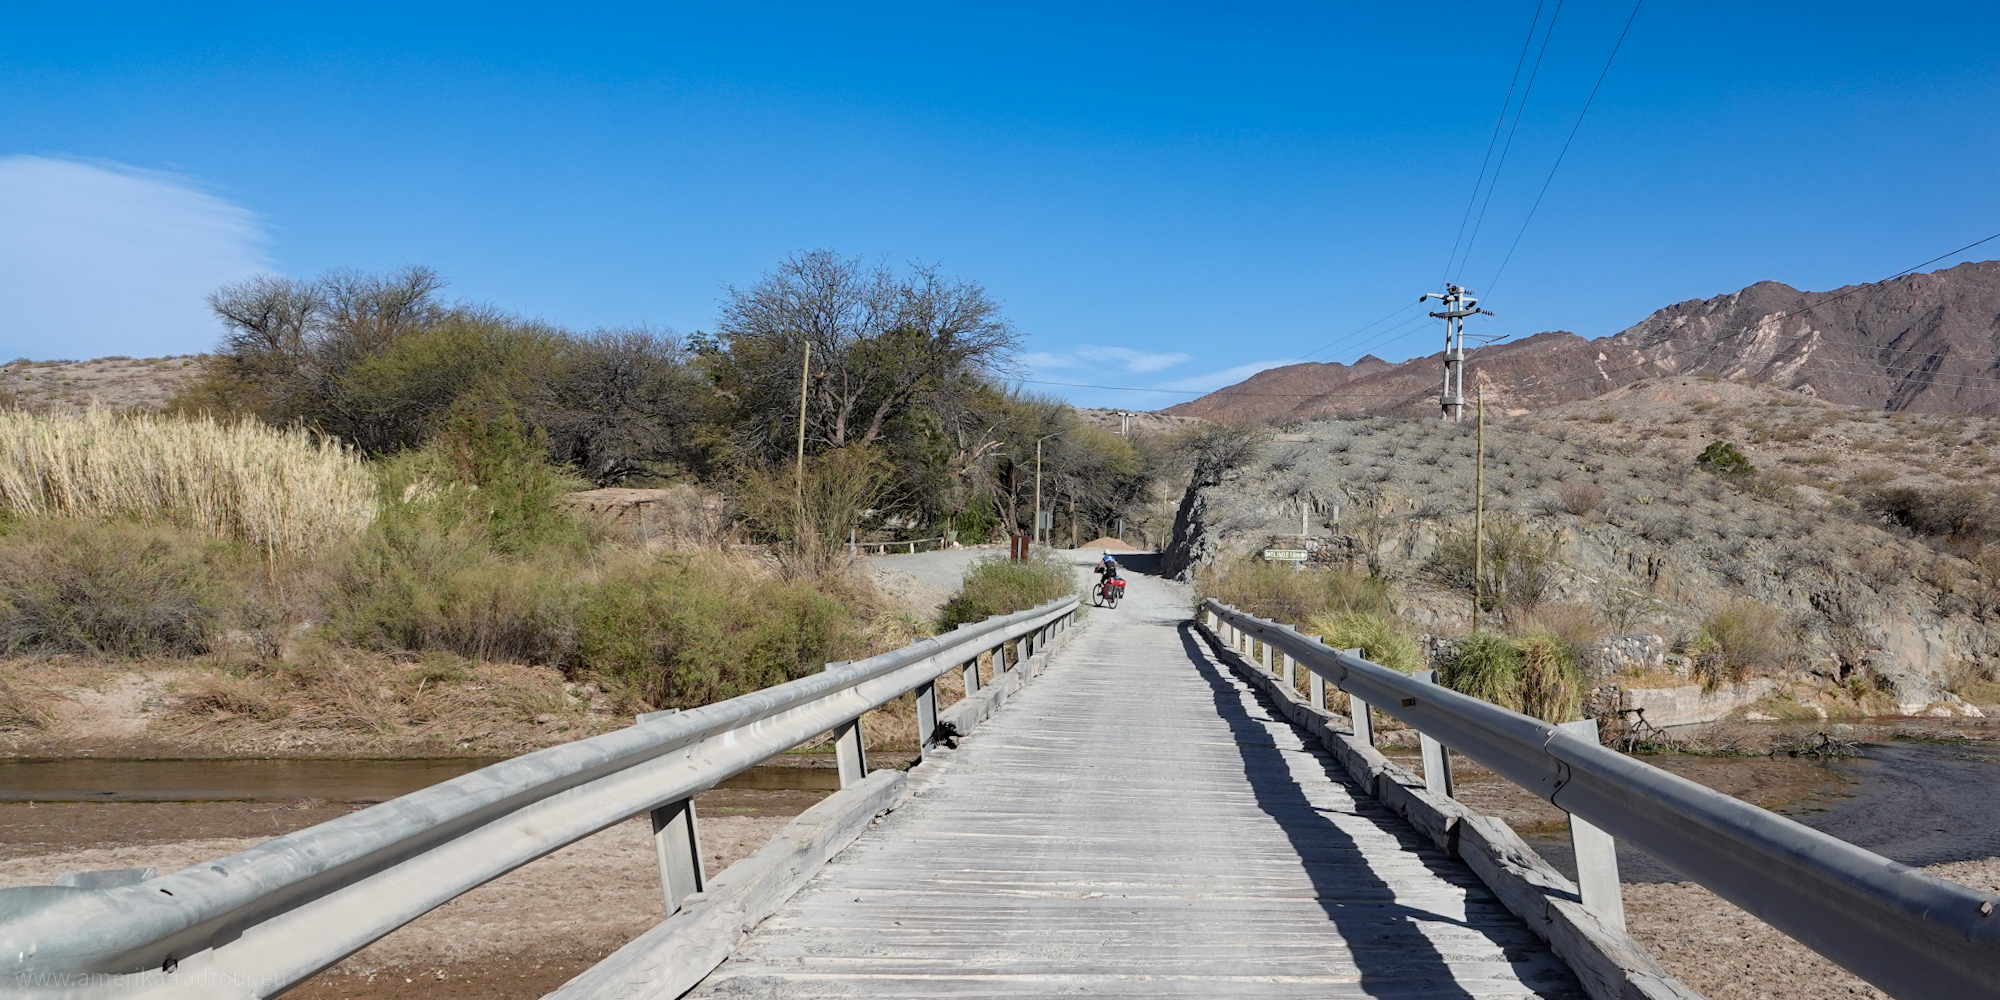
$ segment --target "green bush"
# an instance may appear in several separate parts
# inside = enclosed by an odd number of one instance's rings
[[[1475,569],[1479,578],[1481,610],[1500,610],[1511,622],[1533,612],[1545,596],[1558,562],[1553,536],[1544,536],[1514,514],[1498,513],[1486,518],[1484,540],[1477,552],[1472,530],[1454,530],[1441,539],[1427,567],[1441,585],[1468,593],[1474,589]]]
[[[1797,648],[1783,614],[1773,607],[1748,598],[1732,598],[1709,613],[1685,651],[1693,659],[1695,673],[1710,691],[1723,682],[1741,682],[1753,674],[1770,675],[1781,672],[1797,656]]]
[[[1570,645],[1559,635],[1547,628],[1534,628],[1518,637],[1514,642],[1521,654],[1520,685],[1522,713],[1551,722],[1568,722],[1580,717],[1584,682],[1582,670]]]
[[[226,571],[232,562],[256,563],[256,554],[170,526],[122,522],[104,524],[61,520],[23,519],[0,528],[0,648],[10,652],[63,652],[128,656],[152,654],[197,655],[208,651],[221,630],[222,617],[235,595]]]
[[[426,528],[452,532],[464,525],[483,537],[496,551],[512,555],[543,554],[554,548],[580,553],[588,543],[586,530],[562,502],[564,495],[589,485],[548,460],[539,436],[510,412],[472,409],[452,418],[443,431],[422,448],[379,464],[383,506],[377,522],[388,522],[392,532],[399,526],[425,521]]]
[[[1076,576],[1068,564],[1046,557],[1016,562],[1002,558],[984,559],[972,565],[965,574],[959,591],[948,600],[941,612],[939,631],[949,630],[961,624],[981,621],[989,617],[1025,610],[1078,591]]]
[[[1521,702],[1521,684],[1524,657],[1519,647],[1504,637],[1494,633],[1480,632],[1461,640],[1454,654],[1440,669],[1439,683],[1454,690],[1512,709],[1517,709]]]
[[[1245,559],[1206,565],[1197,572],[1198,599],[1210,597],[1256,616],[1288,624],[1299,624],[1316,615],[1338,615],[1354,612],[1389,618],[1394,614],[1386,582],[1356,569],[1318,565],[1296,570],[1293,565]]]
[[[1751,475],[1754,471],[1752,463],[1731,443],[1718,440],[1711,443],[1696,459],[1697,467],[1718,475],[1733,477],[1743,477]]]
[[[598,675],[633,700],[660,707],[691,708],[821,671],[826,663],[859,651],[859,621],[845,602],[800,580],[771,580],[712,558],[682,556],[632,562],[604,572],[585,598],[575,620],[578,643],[576,669]]]
[[[1322,614],[1311,616],[1299,629],[1307,635],[1319,635],[1327,645],[1341,649],[1362,648],[1364,657],[1372,662],[1411,674],[1424,666],[1424,658],[1414,639],[1396,628],[1390,620],[1377,614],[1350,611],[1336,614]]]

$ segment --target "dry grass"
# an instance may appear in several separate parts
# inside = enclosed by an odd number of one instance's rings
[[[269,553],[308,553],[361,533],[375,514],[375,481],[357,456],[333,440],[315,439],[303,430],[280,430],[252,422],[225,424],[206,417],[118,415],[95,405],[83,413],[0,412],[0,506],[21,514],[103,520],[122,517],[167,520],[220,536],[247,539]]]

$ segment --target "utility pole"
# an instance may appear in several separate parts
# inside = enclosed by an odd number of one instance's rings
[[[1037,439],[1036,444],[1035,489],[1035,509],[1034,536],[1037,541],[1046,544],[1043,527],[1041,478],[1042,454],[1042,443],[1050,438],[1059,437],[1062,432],[1056,432]]]
[[[1432,311],[1429,316],[1445,320],[1445,342],[1443,384],[1440,399],[1442,419],[1452,422],[1462,422],[1462,413],[1465,403],[1463,387],[1464,345],[1464,318],[1473,315],[1493,315],[1490,311],[1478,308],[1471,291],[1447,282],[1444,293],[1426,293],[1420,297],[1420,303],[1436,297],[1443,306],[1442,311]]]
[[[1484,456],[1483,433],[1484,425],[1483,386],[1478,386],[1476,426],[1475,525],[1475,553],[1473,632],[1478,633],[1481,624],[1483,572],[1483,462]]]
[[[805,340],[804,345],[804,359],[802,363],[801,389],[797,441],[797,502],[800,518],[800,531],[804,530],[803,476],[804,470],[803,462],[805,438],[807,395],[809,386],[810,340]]]

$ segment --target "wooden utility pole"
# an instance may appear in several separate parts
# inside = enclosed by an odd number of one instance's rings
[[[810,348],[810,340],[805,340],[804,345],[804,359],[802,363],[801,390],[797,439],[797,458],[796,483],[797,503],[801,522],[800,527],[803,532],[805,508],[803,500],[803,465],[806,421],[807,396],[809,386]]]
[[[1478,632],[1481,624],[1483,571],[1483,462],[1484,456],[1483,433],[1484,425],[1483,386],[1478,386],[1476,426],[1475,498],[1475,544],[1473,632]]]

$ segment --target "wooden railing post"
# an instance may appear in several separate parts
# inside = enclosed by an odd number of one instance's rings
[[[867,774],[861,719],[857,718],[841,725],[835,731],[835,744],[840,786],[844,789],[861,781]]]
[[[1578,885],[1582,903],[1608,925],[1624,930],[1625,925],[1620,878],[1614,838],[1607,832],[1571,814],[1569,820],[1578,876]],[[1558,724],[1559,729],[1595,743],[1598,739],[1598,724],[1594,718]]]
[[[936,741],[938,714],[935,681],[924,684],[916,690],[915,700],[917,723],[919,731],[919,756]]]
[[[1420,732],[1419,735],[1424,779],[1428,790],[1448,798],[1453,796],[1453,787],[1448,748],[1428,734]],[[1415,673],[1414,678],[1424,683],[1436,685],[1436,674],[1432,669]]]
[[[1327,710],[1327,684],[1325,678],[1317,672],[1311,672],[1309,677],[1311,706],[1322,711]],[[1321,636],[1310,637],[1315,641],[1323,643],[1325,638]]]
[[[704,890],[705,876],[693,801],[689,797],[652,810],[651,821],[666,913],[669,917],[677,912],[688,895]]]
[[[1376,741],[1371,711],[1367,703],[1349,692],[1350,711],[1349,713],[1355,735],[1367,745],[1374,746]],[[1365,658],[1363,648],[1342,649],[1345,654],[1358,658]]]

